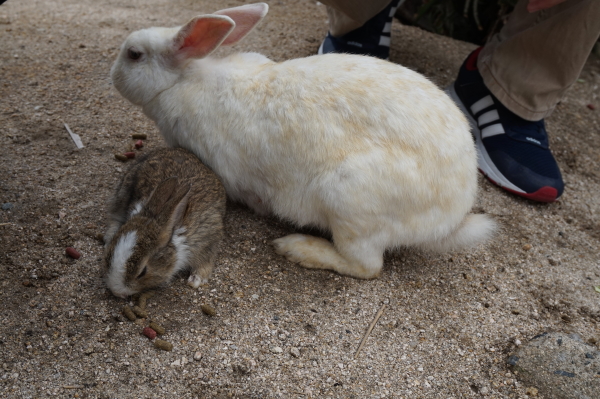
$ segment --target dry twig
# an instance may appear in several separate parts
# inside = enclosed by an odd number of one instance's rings
[[[368,337],[381,316],[387,304],[383,304],[379,311],[377,313],[374,319],[370,325],[363,338],[354,356],[354,358],[356,358],[364,345]]]

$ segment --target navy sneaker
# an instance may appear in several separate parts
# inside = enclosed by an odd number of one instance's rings
[[[391,28],[392,20],[400,0],[392,0],[389,5],[362,26],[340,37],[335,37],[328,33],[318,50],[318,54],[335,53],[347,53],[372,56],[387,60],[389,56]]]
[[[514,194],[539,202],[555,202],[563,192],[564,186],[560,170],[550,150],[544,120],[533,122],[521,118],[510,111],[487,89],[477,68],[477,58],[482,47],[470,54],[460,69],[457,80],[445,90],[464,113],[469,121],[476,144],[479,170],[493,183]]]

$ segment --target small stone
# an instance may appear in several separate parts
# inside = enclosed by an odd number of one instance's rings
[[[553,258],[548,258],[548,261],[551,266],[556,266],[558,263],[558,261]]]
[[[171,367],[177,367],[181,366],[181,363],[179,359],[175,360],[175,361],[171,363]]]
[[[298,348],[294,347],[293,346],[290,350],[290,354],[295,357],[297,358],[300,357],[300,352]]]
[[[283,349],[280,347],[274,346],[276,347],[271,347],[270,350],[272,353],[280,354],[283,353]]]
[[[198,351],[194,354],[193,358],[195,361],[199,361],[201,360],[203,355],[202,354],[202,353]]]
[[[590,103],[590,104],[587,105],[587,108],[591,110],[595,110],[595,105]]]
[[[216,312],[214,308],[208,305],[201,305],[201,309],[204,314],[211,316],[215,316],[216,314]]]
[[[526,251],[528,251],[532,249],[532,245],[530,244],[527,244],[523,245],[522,249]]]
[[[32,286],[32,285],[31,281],[27,280],[23,280],[22,285],[26,287],[28,287]]]
[[[536,388],[532,387],[528,387],[526,390],[526,395],[535,397],[536,396],[538,395],[538,390]]]
[[[6,211],[9,210],[10,210],[15,206],[11,203],[4,203],[2,206],[2,210]]]
[[[516,309],[512,309],[511,312],[512,314],[519,315],[521,313],[520,309],[514,308]]]

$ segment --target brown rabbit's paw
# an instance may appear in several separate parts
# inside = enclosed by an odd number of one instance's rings
[[[208,283],[208,279],[200,277],[200,276],[195,274],[191,274],[188,279],[187,284],[193,288],[196,289],[201,285]]]

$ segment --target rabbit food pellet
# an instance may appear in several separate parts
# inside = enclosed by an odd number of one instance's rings
[[[150,327],[145,327],[142,332],[143,334],[151,340],[155,339],[157,335],[156,331],[154,330]]]
[[[147,137],[147,135],[142,133],[131,134],[132,139],[138,139],[145,140]]]
[[[216,312],[214,308],[208,305],[201,305],[201,308],[202,312],[210,316],[215,316],[216,314]]]
[[[136,316],[132,310],[129,306],[124,306],[122,312],[130,321],[134,321],[136,320]]]
[[[147,312],[139,307],[140,306],[135,306],[132,308],[131,309],[136,316],[142,318],[147,318],[148,316]]]
[[[131,159],[135,158],[135,152],[127,152],[123,154],[128,158]]]
[[[138,300],[138,305],[140,309],[145,310],[146,308],[147,303],[147,299],[151,298],[155,295],[154,291],[147,291],[140,294]]]
[[[143,142],[142,140],[138,140],[137,142],[136,140],[135,147],[137,149],[139,149],[143,147]]]
[[[71,247],[67,247],[66,250],[66,254],[72,258],[75,259],[79,259],[81,256],[81,254],[75,249]]]
[[[149,327],[153,329],[158,335],[162,335],[165,334],[166,331],[164,327],[155,322],[150,322],[149,325]]]
[[[156,339],[154,342],[155,347],[166,351],[170,351],[173,349],[173,345],[170,343],[166,341],[160,339]]]
[[[125,162],[129,159],[126,155],[120,154],[116,153],[118,154],[114,154],[115,159],[116,159],[120,161]]]

